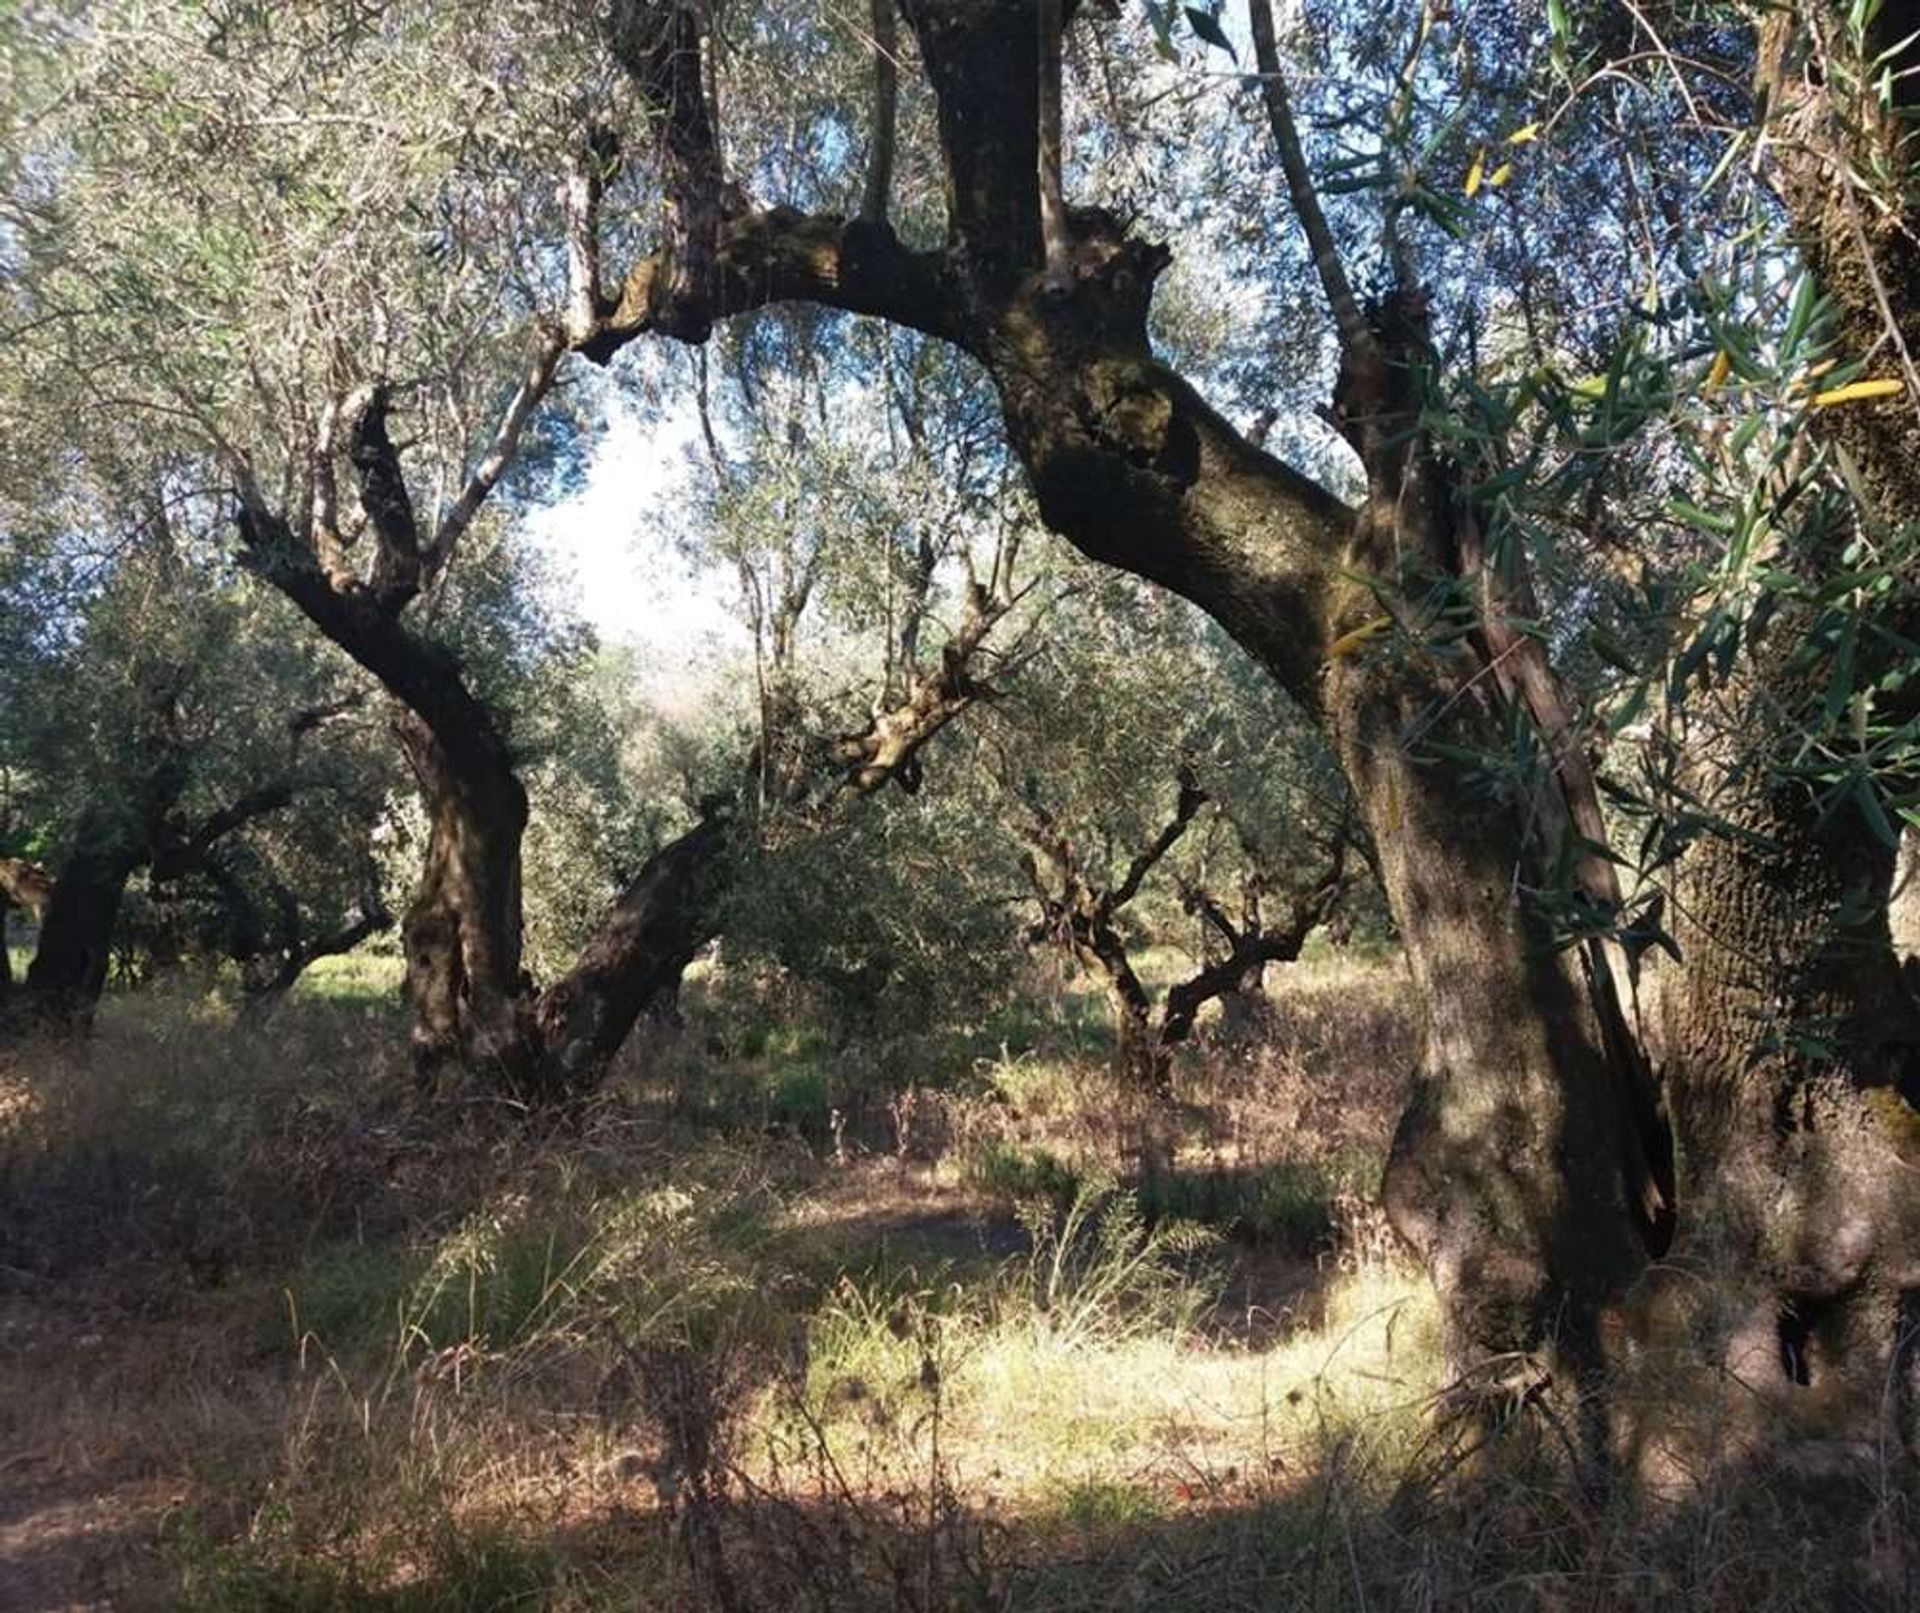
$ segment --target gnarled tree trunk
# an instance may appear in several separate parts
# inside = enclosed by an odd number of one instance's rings
[[[1428,1023],[1420,1093],[1396,1147],[1389,1201],[1439,1283],[1459,1364],[1565,1343],[1578,1363],[1591,1359],[1601,1306],[1637,1268],[1650,1222],[1669,1214],[1646,1076],[1608,1035],[1610,980],[1587,977],[1582,960],[1556,955],[1511,894],[1530,861],[1526,803],[1487,799],[1466,768],[1420,741],[1483,738],[1496,727],[1479,706],[1479,662],[1416,648],[1424,635],[1384,557],[1403,541],[1429,567],[1450,563],[1446,489],[1431,490],[1415,531],[1393,525],[1409,473],[1433,470],[1399,428],[1420,413],[1403,365],[1371,376],[1395,423],[1361,448],[1373,491],[1368,510],[1355,512],[1242,436],[1151,352],[1146,320],[1154,280],[1170,257],[1100,211],[1069,207],[1051,276],[1042,249],[1039,133],[1041,54],[1026,0],[905,0],[937,109],[949,232],[942,251],[909,251],[883,222],[680,205],[712,163],[687,159],[684,139],[663,142],[679,224],[708,231],[699,255],[712,271],[691,305],[669,250],[630,271],[591,355],[601,358],[648,331],[699,340],[717,317],[783,300],[807,300],[900,322],[965,348],[984,366],[1000,397],[1008,441],[1026,469],[1045,521],[1090,557],[1168,586],[1206,609],[1334,736],[1372,833]],[[1402,615],[1401,645],[1362,658],[1337,652],[1384,608]],[[1344,345],[1363,346],[1368,332],[1347,298],[1339,320]],[[676,99],[654,97],[654,111],[697,140],[703,120],[680,121]],[[1385,605],[1349,579],[1354,563],[1380,577]]]
[[[616,903],[569,973],[540,995],[532,1011],[549,1078],[572,1092],[592,1089],[645,1012],[674,998],[684,972],[699,951],[717,932],[730,827],[725,814],[716,809],[652,856]]]
[[[455,1063],[495,1080],[510,1091],[526,1092],[534,1081],[537,1053],[525,1012],[526,986],[522,976],[521,844],[528,816],[527,797],[502,741],[478,702],[469,702],[477,726],[457,752],[446,747],[423,719],[409,711],[396,717],[395,731],[419,785],[430,825],[420,885],[402,923],[406,965],[404,992],[412,1012],[411,1043],[416,1069],[426,1078]]]

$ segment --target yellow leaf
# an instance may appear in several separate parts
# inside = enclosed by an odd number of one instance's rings
[[[1729,353],[1723,348],[1717,351],[1704,383],[1704,392],[1713,393],[1724,383],[1731,369],[1731,361]]]
[[[1509,161],[1497,167],[1489,177],[1487,182],[1491,186],[1497,188],[1506,184],[1512,176],[1513,166]]]
[[[1904,390],[1904,383],[1896,378],[1882,378],[1855,382],[1815,394],[1811,401],[1814,407],[1828,407],[1855,401],[1896,395]]]
[[[1811,366],[1799,375],[1790,379],[1787,384],[1786,391],[1789,395],[1797,391],[1806,391],[1814,381],[1834,368],[1839,361],[1835,358],[1829,358]]]
[[[1372,639],[1391,626],[1391,618],[1381,615],[1342,635],[1329,646],[1327,656],[1329,661],[1352,655]]]
[[[1464,190],[1467,197],[1471,198],[1477,194],[1482,182],[1485,153],[1483,148],[1475,157],[1465,177]]]
[[[1516,146],[1533,142],[1539,137],[1540,125],[1536,122],[1531,122],[1516,130],[1507,137],[1507,145]]]

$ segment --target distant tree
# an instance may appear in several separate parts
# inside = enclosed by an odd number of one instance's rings
[[[1261,989],[1267,965],[1297,960],[1306,940],[1367,872],[1364,839],[1337,771],[1316,735],[1269,684],[1244,676],[1240,654],[1172,601],[1144,599],[1112,583],[1079,596],[1073,625],[1012,692],[977,749],[987,788],[986,811],[1038,915],[1025,931],[1028,944],[1058,947],[1092,973],[1106,996],[1114,1032],[1116,1070],[1145,1091],[1167,1091],[1173,1052],[1192,1035],[1202,1007],[1229,1001],[1241,1012]],[[1182,916],[1200,926],[1197,968],[1155,992],[1135,960],[1143,939],[1165,943]]]
[[[31,634],[7,647],[9,731],[0,748],[16,789],[9,810],[49,859],[28,888],[15,880],[10,895],[37,910],[38,940],[31,964],[7,1011],[14,1022],[83,1029],[107,977],[128,882],[144,871],[155,894],[188,895],[231,918],[206,949],[251,960],[272,949],[288,985],[319,945],[319,929],[334,926],[333,890],[366,846],[390,781],[369,749],[339,662],[282,639],[288,625],[282,611],[194,563],[195,534],[163,481],[118,505],[111,484],[95,484],[100,516],[111,536],[67,596],[40,595],[50,609]],[[246,889],[236,869],[281,866],[272,928],[237,911]],[[296,865],[283,851],[295,822],[307,826],[310,850]],[[185,942],[153,933],[148,945],[171,954]]]

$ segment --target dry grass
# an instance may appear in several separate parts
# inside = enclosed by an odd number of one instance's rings
[[[393,1028],[362,994],[316,992],[251,1042],[212,1003],[163,999],[112,1004],[87,1059],[35,1051],[0,1073],[0,1450],[0,1606],[55,1607],[107,1595],[126,1608],[1254,1608],[1887,1606],[1908,1567],[1897,1498],[1721,1467],[1683,1495],[1582,1505],[1517,1437],[1467,1457],[1439,1433],[1437,1324],[1427,1287],[1394,1256],[1369,1198],[1406,1059],[1392,972],[1332,963],[1292,972],[1282,1018],[1259,1047],[1205,1049],[1183,1064],[1173,1119],[1114,1091],[1079,1038],[980,1055],[963,1046],[841,1056],[783,1031],[746,1054],[682,1035],[584,1117],[543,1126],[484,1103],[421,1108],[397,1059]]]

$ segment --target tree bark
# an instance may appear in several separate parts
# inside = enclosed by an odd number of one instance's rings
[[[1903,1296],[1920,1288],[1920,1204],[1905,1184],[1919,1161],[1920,1011],[1891,946],[1886,912],[1896,853],[1845,811],[1824,815],[1814,790],[1771,769],[1750,728],[1742,729],[1738,795],[1712,803],[1727,827],[1704,838],[1687,857],[1675,888],[1676,934],[1687,964],[1666,1011],[1666,1048],[1689,1215],[1674,1261],[1717,1274],[1710,1306],[1688,1305],[1689,1325],[1717,1362],[1737,1373],[1761,1407],[1834,1434],[1870,1429],[1880,1420],[1898,1343]],[[1735,711],[1748,722],[1759,720],[1783,686],[1775,681],[1764,700],[1736,700]]]
[[[424,1080],[458,1064],[523,1097],[544,1084],[521,965],[521,844],[529,812],[525,791],[485,708],[469,698],[471,722],[485,725],[456,750],[412,711],[398,716],[394,728],[421,790],[430,823],[420,886],[402,924],[406,964],[404,994],[412,1012],[411,1045],[416,1068]]]
[[[567,975],[540,995],[532,1012],[550,1082],[575,1093],[596,1087],[643,1013],[674,998],[684,972],[700,949],[717,934],[730,826],[724,813],[717,809],[649,859]]]
[[[1920,1204],[1903,1185],[1920,1158],[1920,1003],[1894,949],[1888,918],[1899,852],[1850,802],[1829,800],[1793,766],[1807,734],[1823,727],[1833,662],[1813,655],[1822,607],[1789,595],[1762,634],[1747,633],[1727,678],[1696,696],[1679,742],[1721,827],[1704,834],[1681,864],[1672,906],[1686,967],[1662,1014],[1689,1217],[1674,1261],[1716,1273],[1714,1287],[1659,1288],[1650,1301],[1650,1326],[1682,1326],[1718,1369],[1738,1374],[1757,1435],[1817,1427],[1822,1437],[1895,1431],[1915,1453],[1914,1317],[1920,1316]],[[1920,332],[1920,246],[1915,246],[1910,116],[1920,96],[1910,71],[1920,54],[1909,38],[1888,82],[1895,104],[1881,107],[1874,74],[1851,62],[1841,12],[1812,0],[1768,15],[1759,28],[1759,83],[1775,177],[1807,264],[1835,308],[1838,358],[1878,357],[1873,373],[1897,372],[1910,384],[1896,397],[1811,411],[1810,434],[1845,455],[1861,520],[1891,540],[1920,508],[1920,394],[1912,387],[1912,348]],[[1854,689],[1866,691],[1898,667],[1920,618],[1920,590],[1906,585],[1860,613],[1854,625]],[[1811,595],[1843,565],[1839,548],[1851,537],[1806,514],[1809,498],[1796,508],[1779,564],[1800,573]],[[1868,29],[1869,57],[1900,43],[1912,19],[1886,6]],[[1863,175],[1895,174],[1895,209],[1872,206]],[[1876,698],[1876,720],[1912,717],[1912,689]]]
[[[14,1007],[14,1016],[60,1034],[85,1034],[108,978],[114,929],[127,883],[146,858],[145,836],[129,832],[119,813],[94,809],[83,815],[73,849],[61,864],[53,896],[43,918],[37,947]]]
[[[187,759],[178,729],[177,693],[180,668],[146,666],[137,671],[139,705],[126,797],[111,803],[96,800],[83,811],[72,843],[45,900],[36,950],[21,989],[10,994],[7,1017],[10,1028],[35,1027],[60,1035],[85,1036],[108,978],[115,926],[129,879],[148,859],[187,783]]]

